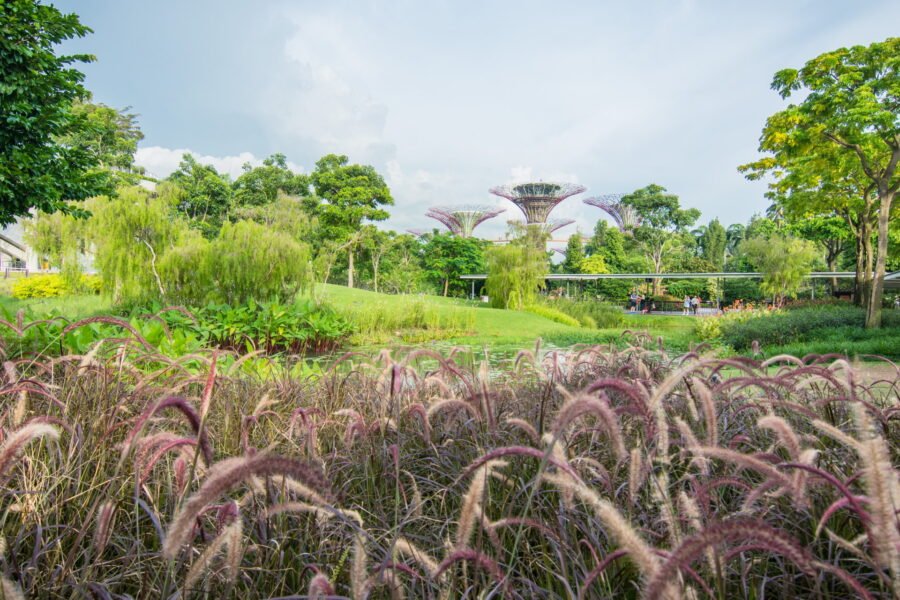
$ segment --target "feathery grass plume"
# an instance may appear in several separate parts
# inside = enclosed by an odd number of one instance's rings
[[[689,496],[683,490],[679,492],[678,501],[679,509],[686,520],[689,524],[691,529],[694,533],[700,532],[703,528],[702,517],[699,507],[694,499]],[[711,573],[716,573],[716,564],[714,551],[711,548],[706,551],[706,559]]]
[[[697,451],[701,446],[690,427],[684,420],[676,416],[674,421],[684,443],[686,451],[692,453],[691,464],[697,466],[701,474],[705,476],[709,475],[709,460]]]
[[[21,455],[26,445],[33,440],[45,437],[56,441],[59,437],[59,432],[57,428],[51,425],[43,423],[29,423],[17,429],[11,433],[0,447],[0,481],[5,481],[9,471]]]
[[[201,431],[201,417],[186,398],[178,396],[168,396],[152,405],[140,415],[123,443],[123,448],[120,460],[125,460],[144,430],[148,421],[159,412],[167,408],[174,408],[182,413],[188,423],[199,438],[199,442],[203,457],[207,464],[211,464],[213,457],[213,452],[206,431]]]
[[[262,453],[249,457],[236,457],[223,460],[213,465],[202,485],[186,502],[170,524],[163,547],[163,556],[171,560],[189,540],[195,519],[208,504],[237,487],[253,476],[283,475],[297,480],[325,497],[329,495],[327,483],[321,473],[311,465],[296,460]]]
[[[506,418],[504,422],[524,432],[535,445],[540,445],[540,436],[534,426],[523,419],[514,417]]]
[[[2,590],[3,596],[3,600],[26,600],[25,596],[17,585],[2,575],[0,575],[0,590]]]
[[[691,380],[693,389],[700,400],[702,411],[703,411],[707,437],[706,442],[707,446],[718,446],[718,427],[716,409],[711,392],[704,382],[692,376]]]
[[[703,447],[696,449],[699,454],[733,463],[737,466],[755,471],[766,477],[767,481],[778,487],[783,487],[794,495],[796,495],[792,479],[768,463],[755,457],[725,448],[717,447]]]
[[[568,463],[568,458],[563,449],[562,445],[557,437],[553,434],[548,432],[543,437],[544,444],[548,446],[551,456],[560,463]],[[563,504],[566,508],[571,510],[574,499],[573,493],[567,488],[560,489]]]
[[[401,471],[406,475],[410,483],[410,487],[412,488],[411,500],[409,503],[410,514],[415,518],[421,518],[423,514],[424,501],[414,475],[410,472],[406,470]]]
[[[368,596],[369,584],[367,575],[368,571],[368,557],[365,546],[365,537],[360,533],[355,533],[354,538],[351,567],[350,571],[351,583],[351,589],[354,599],[364,599]]]
[[[561,436],[569,425],[576,419],[582,416],[591,414],[598,418],[603,424],[608,437],[612,443],[613,450],[618,460],[623,461],[629,456],[625,446],[621,426],[614,412],[606,401],[593,396],[580,395],[570,399],[559,410],[555,420],[552,429],[556,436]]]
[[[668,465],[670,462],[669,451],[670,445],[668,419],[663,402],[658,402],[653,408],[656,426],[656,444],[654,458],[658,464]]]
[[[666,470],[660,470],[655,476],[651,485],[651,496],[659,507],[662,520],[665,524],[673,545],[680,543],[681,537],[681,531],[675,511],[674,505],[669,494],[669,478]]]
[[[185,579],[183,586],[186,590],[190,590],[194,584],[209,568],[216,556],[224,549],[226,550],[226,574],[228,580],[233,582],[236,577],[241,555],[240,543],[242,536],[242,519],[238,517],[221,531],[204,550],[191,566]]]
[[[502,460],[489,460],[476,469],[468,489],[464,496],[459,518],[454,549],[459,550],[466,547],[474,530],[475,523],[479,521],[482,511],[482,501],[488,480],[493,470],[506,467],[508,463]]]
[[[811,425],[826,435],[852,449],[861,453],[861,445],[859,441],[839,429],[820,419],[815,419],[811,421]]]
[[[441,399],[429,405],[426,413],[429,421],[433,421],[435,415],[446,410],[465,410],[472,418],[480,420],[481,416],[480,412],[468,402],[455,398],[448,398],[446,399]]]
[[[289,513],[297,514],[304,513],[314,514],[320,526],[327,521],[336,515],[331,511],[320,506],[304,502],[296,501],[277,504],[269,507],[265,511],[265,517],[270,518],[280,514]]]
[[[769,552],[781,555],[792,562],[803,572],[808,575],[814,575],[816,571],[814,562],[809,554],[796,540],[779,530],[758,519],[736,518],[710,525],[702,531],[687,538],[670,555],[652,576],[644,591],[643,597],[647,599],[663,597],[667,588],[682,569],[687,568],[709,548],[728,542],[752,543],[756,546]]]
[[[603,499],[595,492],[582,483],[573,481],[569,478],[553,474],[548,474],[543,478],[557,486],[571,487],[577,497],[585,503],[602,523],[611,537],[628,552],[632,560],[645,578],[652,579],[659,569],[659,560],[655,554],[652,546],[646,543],[631,525],[611,503]]]
[[[874,557],[880,567],[890,572],[894,596],[900,597],[900,531],[898,527],[897,511],[900,506],[900,481],[891,461],[890,449],[882,436],[877,433],[870,417],[865,408],[858,402],[852,406],[860,441],[858,450],[862,465],[862,476],[869,502],[872,525],[869,529],[870,540]]]
[[[115,512],[115,506],[114,502],[108,500],[101,505],[97,518],[94,539],[94,547],[95,551],[98,556],[102,554],[108,543],[114,522]]]
[[[773,414],[769,414],[761,417],[757,420],[757,427],[775,432],[780,444],[787,450],[789,458],[793,461],[798,461],[801,453],[800,440],[789,423],[785,419]]]
[[[307,595],[310,600],[322,600],[327,597],[333,596],[335,591],[327,576],[321,573],[317,573],[311,580],[308,588]]]
[[[416,546],[407,539],[403,537],[399,537],[394,543],[394,547],[398,554],[408,557],[420,565],[425,571],[430,578],[435,578],[439,567],[439,563],[427,553]]]
[[[636,503],[637,495],[644,481],[644,473],[642,451],[638,446],[631,450],[629,468],[629,484],[628,488],[629,494],[629,499],[632,504]]]

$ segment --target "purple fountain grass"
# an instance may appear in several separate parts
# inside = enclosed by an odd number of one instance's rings
[[[20,427],[8,435],[0,447],[0,482],[5,481],[27,445],[32,441],[44,438],[55,440],[59,439],[59,432],[56,427],[45,423],[32,423]]]
[[[552,426],[553,435],[561,436],[568,426],[575,420],[586,415],[594,415],[603,423],[605,432],[612,443],[612,448],[618,461],[624,461],[629,456],[625,446],[622,429],[618,419],[606,400],[592,396],[580,395],[568,400],[559,410]]]
[[[199,513],[211,502],[240,485],[252,476],[260,476],[283,475],[297,480],[325,497],[330,495],[327,482],[319,470],[306,463],[287,458],[260,453],[250,457],[237,457],[223,460],[213,466],[200,488],[184,504],[170,525],[163,548],[163,555],[169,559],[173,559],[178,551],[188,542],[193,528],[193,523]]]

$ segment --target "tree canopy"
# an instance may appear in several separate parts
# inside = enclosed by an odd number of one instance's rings
[[[83,37],[92,31],[74,14],[64,14],[54,7],[34,0],[6,0],[0,3],[0,143],[0,225],[6,225],[35,208],[46,212],[61,211],[78,212],[76,207],[69,203],[110,191],[112,187],[107,173],[96,169],[100,160],[97,154],[82,145],[67,143],[74,136],[88,136],[96,124],[73,111],[73,103],[88,98],[88,93],[82,84],[84,76],[73,64],[92,62],[94,57],[86,54],[57,55],[55,46],[66,40]]]

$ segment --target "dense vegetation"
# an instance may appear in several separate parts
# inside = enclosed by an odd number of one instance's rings
[[[859,373],[843,360],[810,357],[806,363],[786,357],[765,363],[669,355],[646,347],[585,347],[568,352],[528,350],[495,372],[463,355],[444,357],[427,351],[347,357],[311,380],[273,371],[266,380],[246,375],[253,360],[204,353],[175,360],[140,348],[122,355],[113,342],[100,352],[7,364],[0,473],[9,492],[3,497],[0,529],[5,545],[4,593],[42,596],[161,597],[206,595],[210,597],[443,597],[446,590],[512,597],[749,597],[896,597],[898,586],[897,470],[897,369],[885,363],[876,375]]]

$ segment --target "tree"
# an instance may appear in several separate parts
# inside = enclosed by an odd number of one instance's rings
[[[626,252],[625,248],[626,236],[617,228],[611,226],[603,219],[597,221],[593,236],[588,243],[585,250],[588,256],[598,255],[602,256],[607,266],[615,272],[619,272],[623,263],[626,259]]]
[[[641,225],[634,230],[634,238],[638,241],[652,265],[654,273],[662,273],[665,260],[683,250],[683,241],[674,234],[682,232],[699,218],[701,212],[696,209],[681,209],[678,196],[667,192],[665,188],[654,183],[623,197],[620,203],[634,208],[642,218]],[[654,278],[654,296],[660,293],[660,278]]]
[[[569,273],[577,273],[581,272],[581,264],[585,257],[584,250],[580,233],[576,232],[576,234],[570,236],[568,240],[565,255],[565,259],[562,264],[564,272]]]
[[[837,271],[837,261],[846,248],[847,244],[852,238],[852,233],[845,220],[837,216],[831,215],[811,215],[788,224],[788,230],[801,238],[821,244],[825,252],[825,261],[829,271]],[[831,282],[832,293],[837,289],[837,279],[832,277]]]
[[[504,245],[495,245],[486,251],[487,274],[485,288],[490,298],[491,307],[518,310],[534,303],[538,291],[546,285],[545,279],[548,271],[547,259],[527,244],[512,243]]]
[[[584,258],[579,265],[581,273],[590,274],[597,274],[608,273],[609,271],[606,261],[603,255],[599,254],[594,254]]]
[[[361,245],[367,252],[372,267],[373,279],[373,288],[375,292],[379,292],[379,272],[382,259],[392,248],[397,241],[397,235],[393,232],[386,232],[378,229],[374,226],[370,225],[362,228],[362,238]]]
[[[168,181],[176,183],[183,192],[176,207],[188,220],[208,238],[215,237],[231,206],[232,191],[227,176],[220,175],[212,165],[202,165],[190,154],[184,153],[178,169],[169,176]]]
[[[477,238],[462,238],[449,233],[436,233],[428,237],[423,249],[423,265],[428,277],[439,283],[443,295],[447,296],[452,292],[465,294],[466,286],[459,276],[466,274],[472,274],[484,272],[485,266],[485,249],[487,242]]]
[[[727,241],[727,233],[724,227],[720,223],[718,219],[713,219],[705,229],[699,241],[701,249],[701,256],[713,266],[717,270],[721,270],[724,266]]]
[[[292,172],[288,167],[285,155],[277,153],[263,160],[263,166],[253,167],[248,163],[242,165],[243,172],[233,184],[234,198],[235,204],[239,206],[261,206],[274,202],[278,197],[279,193],[302,197],[309,196],[309,189],[310,181],[308,176]]]
[[[900,155],[900,38],[890,38],[882,42],[827,52],[809,61],[800,69],[785,69],[775,74],[772,86],[784,99],[799,91],[805,96],[798,104],[793,104],[768,119],[760,143],[760,151],[770,154],[772,169],[792,173],[809,174],[812,169],[830,181],[836,180],[829,173],[836,170],[838,174],[851,176],[858,169],[871,186],[878,205],[877,244],[871,291],[867,296],[866,327],[880,327],[883,287],[888,249],[889,225],[893,210],[893,201],[900,183],[898,168]]]
[[[95,253],[95,264],[104,282],[104,289],[116,303],[135,303],[158,297],[165,297],[165,290],[158,268],[161,256],[167,249],[178,244],[188,232],[187,224],[181,219],[173,217],[172,213],[180,192],[173,184],[163,183],[153,193],[136,186],[121,189],[116,198],[102,198],[93,206],[90,229]]]
[[[77,201],[112,191],[110,179],[105,172],[95,169],[98,163],[97,156],[81,146],[67,144],[64,138],[77,134],[92,125],[84,118],[71,109],[74,102],[89,96],[82,84],[84,75],[71,64],[92,62],[95,57],[84,54],[56,56],[56,45],[66,40],[83,37],[92,31],[74,14],[64,14],[54,7],[35,0],[7,0],[0,3],[0,139],[0,225],[6,225],[35,208],[48,213],[58,210],[78,214],[84,213],[67,201]]]
[[[776,305],[782,305],[786,297],[795,296],[804,278],[808,276],[817,254],[812,243],[808,241],[777,234],[767,238],[757,237],[746,240],[741,244],[741,252],[746,255],[750,262],[763,273],[762,290],[774,297]]]
[[[96,104],[89,102],[76,101],[72,107],[72,114],[85,125],[60,137],[60,142],[67,146],[80,149],[89,154],[97,169],[107,174],[115,186],[138,184],[145,169],[134,164],[134,158],[138,143],[144,137],[137,122],[137,115],[128,112],[128,106],[121,111],[102,104]]]
[[[348,287],[354,287],[354,257],[359,241],[357,234],[364,221],[383,221],[389,217],[389,213],[381,207],[394,204],[389,189],[381,175],[371,166],[365,165],[349,164],[348,156],[329,154],[320,159],[310,177],[316,194],[323,202],[315,206],[315,211],[328,236],[337,241],[348,241],[347,249],[348,257]]]

